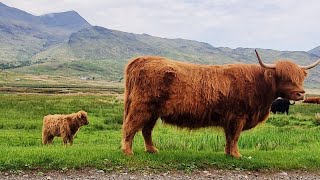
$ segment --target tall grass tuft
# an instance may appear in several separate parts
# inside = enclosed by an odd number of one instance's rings
[[[315,115],[314,124],[318,126],[320,125],[320,113],[316,113]]]

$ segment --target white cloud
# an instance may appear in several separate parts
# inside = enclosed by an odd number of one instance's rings
[[[47,13],[75,10],[91,24],[127,32],[138,33],[146,33],[151,35],[169,38],[182,38],[196,40],[209,43],[215,46],[225,46],[234,48],[239,47],[251,47],[268,48],[282,50],[308,50],[316,46],[320,45],[320,23],[317,22],[320,18],[320,1],[316,0],[307,0],[303,1],[295,0],[277,0],[261,1],[239,0],[176,0],[172,1],[166,0],[138,0],[134,1],[126,0],[93,0],[89,1],[79,0],[30,0],[26,1],[12,0],[3,0],[2,2],[6,4],[26,11],[36,15]]]

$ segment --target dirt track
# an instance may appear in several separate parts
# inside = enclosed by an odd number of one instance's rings
[[[33,180],[40,179],[48,180],[59,179],[105,179],[124,180],[153,179],[160,180],[164,179],[169,180],[173,179],[180,180],[190,179],[194,180],[211,179],[320,179],[320,171],[316,172],[310,172],[298,170],[294,171],[252,171],[230,170],[222,170],[212,169],[208,170],[196,171],[191,173],[177,172],[166,172],[158,173],[142,172],[126,173],[128,172],[107,173],[101,170],[89,169],[85,169],[81,170],[55,171],[28,171],[6,172],[0,172],[0,179],[29,179]]]

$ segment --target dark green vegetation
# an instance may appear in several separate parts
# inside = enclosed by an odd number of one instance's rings
[[[40,16],[35,16],[14,8],[12,8],[0,3],[0,68],[22,73],[30,73],[36,75],[42,74],[50,75],[99,77],[106,80],[118,81],[123,75],[123,69],[128,60],[134,57],[142,55],[158,55],[178,60],[204,64],[215,64],[213,65],[232,63],[257,63],[253,48],[239,48],[235,49],[216,47],[206,43],[181,39],[169,39],[157,37],[146,34],[136,34],[118,31],[96,26],[92,26],[83,19],[80,15],[73,11],[61,13],[57,13]],[[265,49],[259,49],[259,53],[266,62],[273,62],[278,59],[290,59],[302,65],[307,65],[319,58],[319,54],[314,51],[312,53],[300,51],[280,51]],[[319,88],[320,80],[320,65],[310,71],[309,76],[306,81],[306,87],[312,87]]]
[[[225,142],[223,132],[216,128],[208,128],[190,131],[162,124],[160,119],[154,130],[154,140],[157,147],[161,151],[157,154],[148,154],[144,152],[142,136],[138,133],[134,143],[135,156],[131,157],[123,156],[120,150],[121,130],[123,107],[121,95],[68,95],[0,94],[0,170],[31,169],[59,169],[64,170],[72,168],[94,167],[108,171],[119,170],[157,170],[164,171],[170,169],[190,171],[209,167],[239,169],[305,169],[310,170],[317,169],[320,165],[320,127],[316,120],[315,114],[320,112],[320,106],[312,104],[298,104],[291,106],[290,115],[272,115],[267,122],[249,131],[244,132],[240,138],[239,145],[243,158],[239,160],[225,156],[223,152]],[[41,146],[41,139],[42,117],[48,114],[76,112],[83,109],[88,112],[90,124],[81,128],[72,146],[63,147],[61,138],[55,138],[53,146]]]

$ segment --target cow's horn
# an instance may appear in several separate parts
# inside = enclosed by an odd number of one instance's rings
[[[258,53],[256,49],[255,51],[256,55],[258,59],[260,65],[265,68],[271,69],[275,69],[275,64],[267,64],[263,62],[260,58],[260,57]]]
[[[299,66],[300,68],[309,69],[310,69],[316,66],[320,63],[320,59],[317,60],[317,61],[309,65],[305,66]]]

